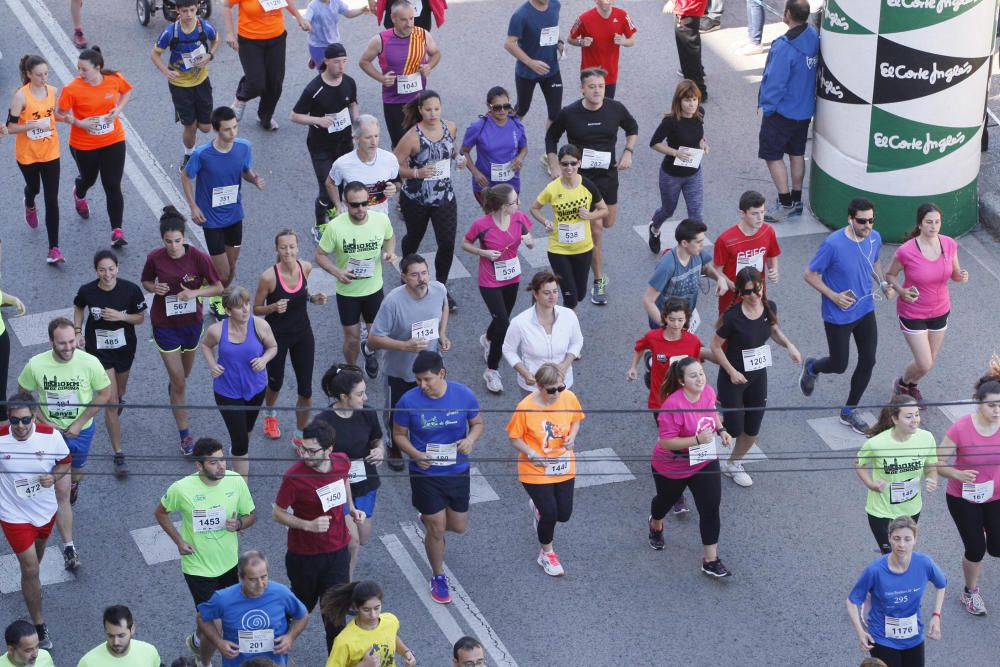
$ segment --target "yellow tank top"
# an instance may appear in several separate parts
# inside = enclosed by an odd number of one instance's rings
[[[41,124],[26,131],[15,135],[15,156],[18,163],[27,164],[52,161],[60,157],[60,144],[54,116],[55,106],[55,90],[53,86],[47,86],[47,96],[39,101],[30,91],[30,86],[26,84],[21,89],[25,102],[25,106],[18,118],[18,124],[26,124],[30,122],[48,119],[48,125]]]

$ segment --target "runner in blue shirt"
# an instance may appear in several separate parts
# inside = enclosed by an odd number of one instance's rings
[[[412,504],[420,513],[426,531],[425,550],[432,569],[431,598],[442,604],[452,601],[444,569],[445,532],[464,533],[467,527],[470,494],[469,455],[483,431],[484,426],[475,394],[465,385],[447,380],[442,357],[439,353],[426,350],[418,353],[412,367],[417,386],[400,397],[394,414],[393,439],[397,447],[410,457],[410,477]]]
[[[284,667],[289,664],[288,656],[294,642],[307,625],[309,614],[305,607],[285,585],[269,580],[267,560],[261,552],[252,549],[241,555],[237,565],[240,583],[216,591],[209,600],[198,605],[198,624],[206,640],[214,644],[223,656],[223,667],[237,667],[253,657],[268,658],[280,667]],[[222,632],[220,636],[215,624],[216,619],[221,620]]]
[[[228,287],[233,280],[242,242],[244,213],[242,202],[241,181],[246,180],[262,190],[265,186],[264,178],[252,170],[252,149],[249,141],[237,138],[238,124],[235,113],[231,107],[219,107],[212,112],[211,123],[218,136],[211,142],[197,147],[181,173],[182,184],[193,222],[203,227],[207,249],[224,287]],[[211,297],[210,308],[218,320],[226,316],[220,297]],[[191,182],[197,178],[196,188]]]
[[[914,551],[917,534],[917,524],[911,517],[901,516],[890,522],[888,529],[889,541],[892,551],[869,564],[865,569],[849,595],[846,604],[849,617],[856,633],[862,650],[892,666],[901,667],[924,667],[924,645],[925,629],[921,609],[922,597],[928,581],[937,588],[931,620],[926,627],[926,637],[935,640],[941,639],[941,612],[945,598],[946,576],[928,555]],[[861,621],[862,605],[869,594],[872,598],[866,628]]]

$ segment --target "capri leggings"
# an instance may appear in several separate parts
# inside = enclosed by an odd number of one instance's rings
[[[892,520],[889,518],[876,517],[868,513],[868,522],[872,533],[882,554],[887,554],[891,552],[891,548],[889,544],[888,527]],[[919,521],[920,512],[911,517],[915,522]]]
[[[924,667],[925,663],[924,641],[918,645],[907,649],[896,649],[877,644],[870,650],[871,657],[881,659],[889,667]]]
[[[491,321],[485,333],[490,344],[486,366],[490,369],[497,370],[502,356],[502,347],[510,321],[510,317],[515,305],[520,284],[518,282],[499,287],[479,287],[481,295],[491,316]]]
[[[946,498],[949,511],[956,525],[964,546],[964,556],[967,561],[974,563],[981,562],[987,552],[992,556],[1000,558],[1000,499],[980,504],[973,503],[960,497],[947,494]]]
[[[28,164],[18,164],[26,184],[24,190],[25,206],[35,207],[35,200],[40,191],[44,192],[45,215],[45,222],[49,247],[57,247],[59,243],[59,204],[58,197],[60,173],[60,160],[57,158],[51,161]]]
[[[653,470],[653,477],[656,489],[656,494],[651,503],[650,513],[652,518],[658,521],[663,519],[674,504],[682,495],[685,488],[690,488],[699,516],[699,527],[703,545],[718,544],[721,526],[720,513],[721,493],[720,464],[716,459],[690,477],[677,479],[665,477]]]
[[[574,309],[577,304],[584,299],[587,293],[588,281],[592,258],[592,249],[582,253],[569,255],[547,252],[551,269],[560,279],[560,285],[563,295],[563,305],[568,308]]]
[[[846,405],[851,408],[857,405],[869,383],[876,360],[877,344],[877,326],[874,311],[851,323],[840,325],[824,322],[829,351],[829,356],[815,361],[811,370],[814,374],[840,374],[846,371],[849,361],[849,343],[853,335],[858,354],[857,364],[850,382],[850,391]]]
[[[107,146],[90,150],[70,149],[79,171],[79,175],[75,180],[76,197],[85,198],[87,192],[96,182],[99,176],[105,195],[108,216],[113,229],[120,229],[123,223],[124,201],[121,187],[126,155],[126,142],[123,140]]]
[[[759,434],[765,411],[757,408],[765,408],[767,400],[767,370],[763,369],[744,373],[748,383],[739,385],[732,383],[728,374],[720,370],[718,381],[718,399],[722,408],[743,408],[735,410],[723,410],[723,419],[726,431],[734,437],[742,435],[754,437]]]
[[[546,104],[547,119],[551,122],[555,119],[562,107],[563,88],[562,84],[561,73],[557,70],[555,74],[542,79],[533,79],[515,76],[515,86],[517,97],[517,114],[522,118],[526,117],[531,105],[536,84],[541,88]]]
[[[273,392],[279,392],[283,386],[286,355],[290,356],[292,366],[296,380],[298,397],[311,398],[312,390],[315,349],[315,339],[311,327],[307,327],[297,334],[276,334],[277,354],[267,365],[268,387]]]
[[[248,455],[250,433],[252,432],[259,414],[265,395],[265,390],[263,390],[249,400],[240,398],[236,399],[225,397],[214,391],[215,403],[221,408],[229,406],[238,406],[254,408],[245,410],[220,410],[223,419],[230,437],[231,445],[231,454],[235,456],[244,456]]]
[[[522,484],[538,511],[537,535],[540,544],[547,545],[553,543],[555,526],[557,522],[563,523],[568,522],[572,514],[575,480],[571,478],[562,482],[545,484]]]
[[[453,196],[450,200],[446,199],[436,206],[425,206],[405,195],[400,197],[400,204],[406,228],[406,233],[401,242],[402,253],[404,257],[417,251],[424,236],[429,221],[433,227],[437,244],[437,251],[435,255],[435,267],[436,281],[446,285],[453,259],[457,229],[457,199]]]

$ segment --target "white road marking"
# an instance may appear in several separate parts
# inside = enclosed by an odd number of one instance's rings
[[[526,259],[532,268],[541,269],[549,266],[548,251],[548,236],[543,236],[539,237],[534,237],[534,247],[531,249],[527,248],[523,243],[520,245],[519,254]],[[525,275],[522,280],[528,279]]]
[[[860,449],[866,438],[862,435],[856,433],[848,427],[840,423],[838,416],[827,417],[812,419],[807,422],[820,437],[830,449],[837,451]],[[862,412],[858,414],[870,424],[875,423],[875,416],[868,412]]]
[[[7,319],[6,324],[16,335],[21,346],[26,347],[48,343],[48,325],[51,320],[57,317],[66,317],[72,321],[74,308],[68,308],[36,313],[29,313],[23,316]]]
[[[612,448],[602,448],[598,449],[576,452],[576,474],[575,489],[619,482],[633,481],[635,477],[617,455]]]
[[[158,524],[148,527],[132,530],[130,534],[143,557],[147,565],[151,565],[180,559],[177,547]],[[174,526],[179,532],[181,525],[181,521],[175,521]]]
[[[470,504],[474,504],[492,501],[499,500],[499,496],[493,489],[488,482],[486,478],[476,466],[470,469]]]
[[[53,546],[46,547],[40,567],[39,579],[43,586],[75,580],[75,576],[64,568],[64,563],[60,546]],[[0,557],[0,593],[6,594],[21,591],[21,579],[19,563],[15,554],[9,554]],[[93,562],[97,563],[97,551],[95,551],[95,558]]]
[[[472,629],[472,635],[478,638],[495,664],[504,667],[517,667],[517,663],[451,570],[445,565],[445,571],[452,596],[452,608],[456,609]],[[423,536],[413,522],[401,522],[402,530],[415,550],[422,555],[424,564],[429,567],[424,551]],[[431,604],[436,604],[430,600],[429,593],[425,592],[422,597]]]
[[[817,234],[828,234],[832,231],[816,219],[812,215],[807,206],[801,216],[797,216],[785,219],[784,221],[776,223],[769,223],[774,228],[777,239],[806,235]]]
[[[951,422],[956,422],[963,416],[975,413],[976,405],[969,403],[964,404],[950,405],[942,405],[938,407]]]

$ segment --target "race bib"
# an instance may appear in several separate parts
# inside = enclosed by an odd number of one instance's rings
[[[16,495],[20,498],[25,499],[30,499],[42,491],[42,487],[38,477],[31,477],[15,480],[14,485]]]
[[[606,169],[610,168],[611,160],[611,152],[605,151],[597,151],[590,149],[583,149],[582,156],[582,160],[580,166],[581,169]]]
[[[992,479],[982,483],[962,483],[962,498],[972,503],[981,504],[990,500],[994,494],[994,481]]]
[[[718,458],[716,442],[716,438],[714,438],[708,443],[690,447],[688,451],[689,455],[689,462],[691,466],[712,461]]]
[[[457,443],[444,444],[438,443],[428,443],[425,452],[432,466],[441,466],[454,465],[457,461]]]
[[[439,327],[440,317],[416,322],[411,325],[411,338],[418,339],[434,340],[439,338]]]
[[[269,653],[274,651],[274,629],[264,629],[262,630],[238,630],[238,638],[239,650],[241,654],[250,654]],[[262,5],[266,0],[261,0]]]
[[[906,502],[916,497],[920,490],[921,477],[917,477],[911,479],[899,482],[891,482],[889,486],[890,490],[890,503],[894,504]]]
[[[441,180],[450,178],[450,166],[451,162],[450,159],[445,159],[437,161],[433,165],[435,170],[433,175],[425,180]]]
[[[348,473],[348,481],[350,484],[354,484],[362,482],[366,480],[367,476],[365,462],[362,460],[351,461],[350,469]]]
[[[493,262],[496,281],[507,281],[521,276],[521,268],[518,256],[508,260],[498,260]]]
[[[763,274],[764,268],[764,253],[757,253],[751,256],[738,255],[736,261],[736,273],[737,273],[744,268],[753,267]]]
[[[233,204],[237,202],[239,194],[239,184],[233,185],[215,187],[212,189],[211,208],[216,208]]]
[[[111,330],[107,330],[95,329],[96,349],[101,350],[116,349],[126,346],[125,329]]]
[[[559,25],[546,27],[541,29],[540,33],[539,44],[541,46],[550,46],[558,44],[559,30]]]
[[[557,228],[558,242],[564,244],[573,244],[581,242],[585,240],[585,234],[584,223],[558,223]]]
[[[43,121],[45,123],[45,127],[41,127],[37,125],[32,124],[33,126],[28,129],[27,134],[29,140],[42,140],[50,137],[54,134],[51,126],[51,122],[48,118]]]
[[[220,506],[207,509],[196,509],[192,510],[192,524],[194,532],[199,533],[208,532],[212,532],[225,529],[226,515],[226,509]]]
[[[510,162],[501,164],[491,163],[490,179],[492,183],[497,183],[506,182],[512,180],[515,174]]]
[[[348,271],[352,273],[355,279],[374,277],[375,273],[375,259],[370,259],[348,258],[347,267]]]
[[[199,44],[195,48],[188,52],[181,53],[181,59],[185,70],[190,70],[199,66],[200,59],[207,54],[207,51],[204,44]]]
[[[545,476],[559,476],[569,474],[571,459],[571,454],[567,453],[551,461],[547,460],[545,463]]]
[[[683,159],[679,156],[674,157],[674,166],[678,167],[697,168],[700,166],[704,152],[702,149],[687,147],[682,147],[688,154],[690,159]]]
[[[287,6],[287,0],[258,0],[260,4],[264,11],[271,11],[283,9]]]
[[[77,390],[45,390],[46,407],[50,418],[55,419],[75,419],[82,407],[75,405],[80,403]]]
[[[107,116],[95,117],[99,121],[96,127],[87,130],[88,133],[96,136],[110,134],[114,129],[115,123],[114,119]]]
[[[189,299],[185,301],[178,299],[176,295],[169,295],[164,297],[165,312],[168,317],[191,314],[197,313],[197,303],[196,299]]]
[[[885,618],[885,637],[891,639],[907,639],[916,636],[918,632],[917,614],[902,618],[898,618],[887,616]]]
[[[328,129],[328,133],[335,133],[351,127],[351,121],[349,108],[345,108],[339,112],[326,115],[332,119],[332,123]]]
[[[409,74],[401,74],[396,76],[396,84],[397,94],[403,95],[420,92],[424,88],[420,72]]]
[[[754,371],[764,369],[772,365],[771,348],[766,344],[759,347],[750,349],[743,350],[742,353],[744,372]]]
[[[326,485],[315,489],[322,505],[323,511],[326,512],[335,507],[342,506],[347,500],[345,480],[341,479]]]

